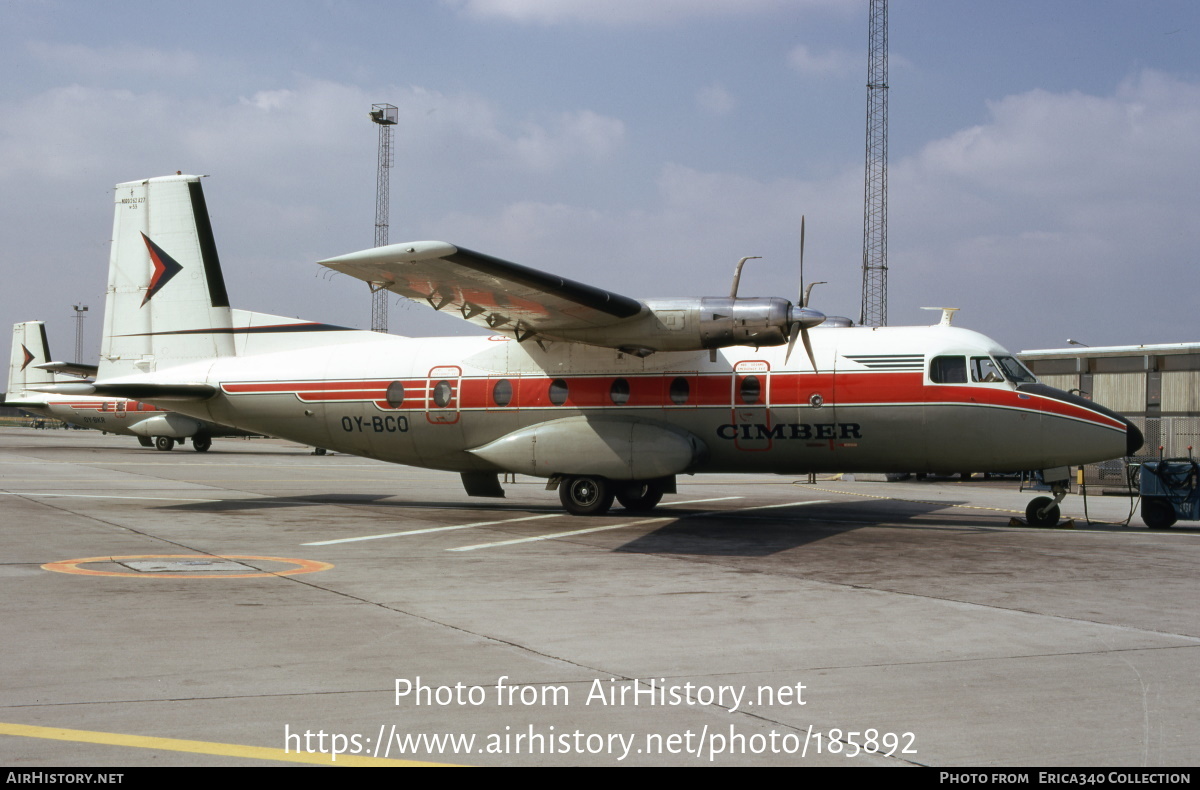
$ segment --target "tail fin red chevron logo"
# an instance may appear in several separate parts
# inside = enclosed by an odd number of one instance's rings
[[[24,360],[19,370],[24,371],[27,366],[35,359],[34,355],[22,343],[21,348],[24,354]]]
[[[143,306],[175,276],[178,272],[182,270],[182,266],[146,236],[143,232],[142,235],[149,252],[154,269],[146,294],[141,304]]]

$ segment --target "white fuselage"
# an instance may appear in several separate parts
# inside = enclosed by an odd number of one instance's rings
[[[152,376],[156,383],[204,383],[218,387],[218,395],[204,402],[171,402],[170,408],[195,417],[312,445],[398,463],[463,472],[518,471],[549,476],[586,467],[586,459],[544,460],[532,465],[516,459],[524,445],[506,455],[471,452],[540,424],[562,421],[568,433],[610,420],[632,422],[698,438],[702,444],[685,472],[926,471],[1019,471],[1098,461],[1125,455],[1127,425],[1108,412],[1055,397],[1053,391],[1029,394],[1008,381],[938,383],[930,377],[930,359],[950,355],[976,359],[1008,353],[990,339],[968,330],[939,326],[900,328],[840,328],[812,331],[818,371],[799,353],[785,365],[785,348],[726,348],[713,363],[706,351],[653,354],[644,358],[584,345],[519,343],[504,337],[419,339],[391,337],[388,342],[356,343],[242,357],[228,357],[166,369]]]

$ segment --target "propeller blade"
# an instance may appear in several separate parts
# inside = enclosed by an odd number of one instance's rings
[[[817,372],[817,367],[815,359],[815,355],[811,343],[807,328],[801,328],[801,334],[802,340],[814,373]]]
[[[797,338],[801,331],[799,323],[792,323],[789,332],[789,336],[786,354],[785,355],[785,366],[789,361],[792,353],[794,349]]]
[[[801,307],[807,307],[807,298],[804,287],[804,260],[805,238],[805,216],[802,215],[801,227],[800,250],[800,272],[799,289],[800,299],[799,303]]]

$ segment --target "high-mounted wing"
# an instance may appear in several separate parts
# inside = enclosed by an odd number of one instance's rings
[[[539,335],[558,338],[563,331],[591,329],[610,326],[643,314],[647,309],[640,301],[578,282],[442,242],[428,241],[388,245],[323,260],[320,264],[369,283],[373,290],[385,289],[441,310],[455,309],[465,320],[520,340]]]
[[[822,313],[794,305],[782,298],[711,297],[641,301],[442,242],[424,241],[383,246],[319,261],[323,265],[369,283],[373,290],[385,289],[441,310],[453,309],[464,319],[519,340],[557,340],[606,347],[641,356],[660,351],[688,351],[740,345],[767,346],[786,344],[791,334],[824,321]]]

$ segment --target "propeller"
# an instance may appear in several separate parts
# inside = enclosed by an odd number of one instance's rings
[[[785,356],[785,364],[789,361],[798,337],[802,339],[804,347],[814,372],[818,371],[815,357],[807,330],[825,321],[825,315],[807,307],[812,287],[823,282],[813,282],[805,289],[804,282],[805,219],[802,215],[800,246],[800,288],[797,303],[790,308],[788,317],[790,322],[788,344]]]

